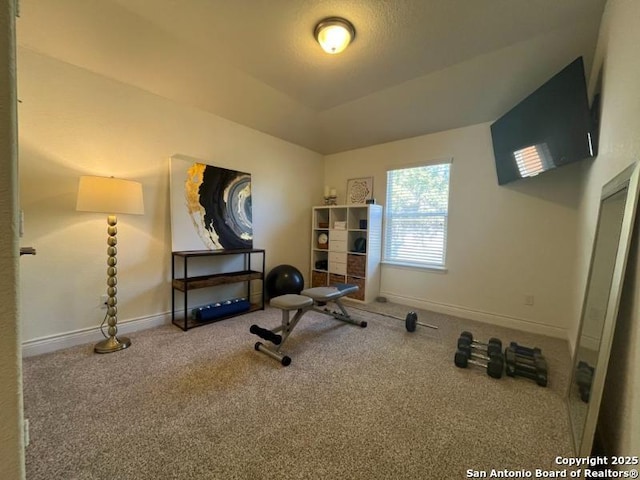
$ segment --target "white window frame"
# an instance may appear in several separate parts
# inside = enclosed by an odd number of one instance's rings
[[[453,160],[449,158],[436,160],[425,164],[417,164],[391,168],[387,170],[386,191],[386,200],[384,233],[383,254],[382,264],[387,264],[441,271],[446,271],[447,247],[449,220],[450,197],[451,175],[451,167]],[[391,172],[419,168],[438,167],[438,166],[448,165],[449,169],[449,175],[446,198],[446,211],[444,214],[444,223],[442,235],[442,262],[415,261],[399,258],[399,255],[392,255],[389,242],[391,242],[389,227],[393,220],[392,205],[390,187],[390,176]],[[437,216],[432,212],[426,212],[423,214],[416,212],[417,215],[422,217]]]

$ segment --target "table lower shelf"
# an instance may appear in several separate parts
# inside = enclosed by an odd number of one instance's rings
[[[185,331],[193,328],[206,325],[231,318],[251,312],[260,310],[264,310],[264,306],[259,303],[252,303],[249,309],[245,311],[222,316],[205,320],[198,320],[194,319],[189,316],[186,320],[186,324],[185,321],[184,316],[177,318],[177,317],[172,320],[172,323],[180,328]]]
[[[264,276],[263,272],[249,270],[241,271],[208,275],[192,277],[186,279],[180,278],[173,279],[172,285],[175,290],[182,292],[207,287],[223,285],[241,282],[246,282],[254,280],[263,280]]]

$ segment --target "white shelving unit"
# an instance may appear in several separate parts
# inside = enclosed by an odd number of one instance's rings
[[[311,253],[311,283],[313,287],[330,285],[336,283],[344,283],[357,284],[360,288],[357,293],[350,295],[350,298],[367,303],[372,301],[379,295],[382,228],[382,207],[378,205],[334,205],[313,207],[312,214]]]

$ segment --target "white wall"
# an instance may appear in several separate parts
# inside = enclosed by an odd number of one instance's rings
[[[3,311],[0,323],[0,405],[0,478],[10,480],[24,479],[23,418],[19,306],[18,283],[18,235],[17,208],[18,204],[17,173],[16,88],[14,2],[10,0],[2,0],[0,4],[0,64],[4,66],[0,74],[0,218],[4,229],[0,237],[0,268],[3,274],[0,284],[0,303]]]
[[[579,212],[579,239],[578,284],[585,286],[591,248],[597,219],[597,210],[602,186],[632,162],[640,160],[640,64],[637,47],[640,43],[640,3],[635,0],[608,0],[603,19],[590,83],[593,87],[601,67],[603,76],[600,144],[598,156],[588,174],[582,203]],[[599,429],[608,448],[617,455],[637,455],[640,450],[640,290],[638,281],[640,272],[640,260],[637,249],[639,232],[637,224],[622,300],[601,410]],[[576,341],[578,322],[571,326],[571,340]],[[576,305],[583,300],[580,295],[576,300]]]
[[[374,196],[381,205],[385,203],[386,171],[391,168],[435,162],[439,159],[452,158],[446,273],[385,265],[382,270],[381,294],[406,304],[539,333],[566,338],[566,332],[577,313],[573,300],[575,296],[575,255],[577,208],[585,163],[573,164],[539,176],[504,186],[497,185],[489,123],[479,125],[422,136],[328,156],[325,167],[325,183],[338,189],[339,202],[345,198],[347,178],[374,176]],[[525,295],[534,295],[534,306],[524,305]]]
[[[309,263],[308,237],[311,207],[322,194],[323,161],[321,155],[207,113],[183,106],[149,93],[25,49],[18,50],[20,110],[19,120],[21,204],[25,214],[25,233],[23,244],[36,246],[38,254],[22,262],[23,340],[27,342],[96,327],[105,313],[99,307],[99,300],[106,288],[106,216],[75,211],[78,177],[83,174],[113,176],[143,182],[145,216],[118,216],[118,300],[120,325],[130,320],[165,318],[171,304],[170,272],[171,248],[169,194],[169,157],[180,153],[218,166],[252,173],[254,247],[267,249],[267,269],[281,263],[290,263],[305,272]]]

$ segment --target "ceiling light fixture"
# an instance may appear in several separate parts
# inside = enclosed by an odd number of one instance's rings
[[[325,52],[332,54],[336,54],[341,52],[348,46],[355,36],[355,28],[348,20],[337,17],[330,17],[324,19],[317,24],[314,31],[314,36]]]

